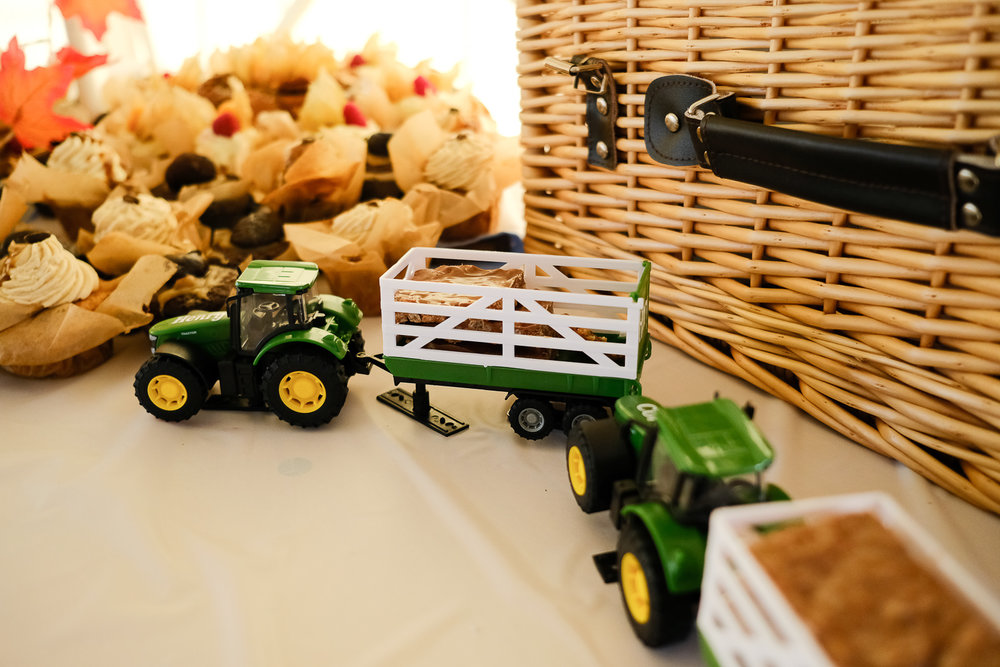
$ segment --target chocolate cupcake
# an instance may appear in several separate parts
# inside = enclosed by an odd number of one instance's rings
[[[217,175],[217,168],[210,158],[192,152],[186,152],[180,154],[171,161],[165,172],[164,183],[175,196],[185,186],[207,183],[213,181]]]
[[[262,206],[243,217],[233,226],[230,238],[230,243],[237,248],[245,250],[258,259],[269,259],[277,257],[286,251],[289,245],[284,238],[283,221],[277,213],[268,207]]]
[[[236,268],[217,265],[209,265],[202,276],[183,273],[168,286],[158,293],[153,303],[155,315],[160,319],[183,315],[195,310],[206,311],[216,311],[224,308],[226,300],[233,291],[239,272]]]
[[[388,149],[388,142],[391,137],[391,133],[375,133],[368,138],[367,142],[368,150],[366,164],[365,180],[362,188],[361,201],[391,197],[402,198],[403,192],[396,182]]]

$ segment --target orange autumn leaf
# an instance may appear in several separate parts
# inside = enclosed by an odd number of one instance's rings
[[[77,15],[86,29],[93,33],[97,39],[101,40],[107,29],[107,19],[110,13],[115,12],[142,21],[143,18],[135,0],[55,0],[55,4],[67,20]]]
[[[74,68],[74,78],[79,78],[96,67],[105,64],[109,56],[105,54],[86,56],[80,53],[71,47],[64,47],[56,53],[57,64],[62,65],[68,65]]]
[[[70,132],[84,130],[89,126],[73,118],[56,115],[53,111],[53,104],[63,97],[76,75],[77,67],[73,62],[59,62],[52,66],[25,70],[25,56],[14,37],[10,42],[7,50],[0,55],[0,123],[8,126],[23,148],[44,147],[67,136]],[[72,57],[65,53],[62,59]]]

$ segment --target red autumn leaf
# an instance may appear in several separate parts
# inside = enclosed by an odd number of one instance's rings
[[[55,0],[55,4],[67,20],[75,16],[79,17],[84,27],[94,34],[97,39],[101,40],[107,29],[107,18],[112,11],[142,21],[143,18],[135,0]]]
[[[108,58],[106,54],[85,56],[71,47],[66,46],[56,53],[57,64],[62,65],[69,65],[73,67],[74,71],[73,78],[79,78],[95,68],[106,63]]]
[[[0,54],[0,122],[8,126],[23,148],[46,146],[65,137],[71,132],[85,129],[89,126],[69,117],[56,115],[53,111],[53,104],[63,97],[74,78],[76,67],[72,64],[59,64],[26,70],[24,54],[14,37],[8,45],[8,50]]]

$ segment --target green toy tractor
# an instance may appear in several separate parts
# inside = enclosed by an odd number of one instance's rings
[[[571,432],[567,445],[567,466],[571,487],[580,508],[589,513],[609,509],[612,521],[620,531],[616,551],[595,556],[595,562],[606,582],[618,582],[629,620],[637,636],[650,647],[685,638],[693,626],[701,586],[710,512],[719,507],[788,498],[778,486],[762,484],[761,474],[773,462],[773,450],[745,410],[727,398],[669,409],[644,396],[627,396],[617,400],[612,418],[582,423]]]
[[[296,426],[311,427],[327,423],[340,412],[347,395],[349,377],[358,372],[367,373],[368,365],[362,356],[364,344],[359,328],[363,313],[352,300],[329,295],[314,295],[310,292],[320,272],[314,263],[256,260],[250,263],[236,282],[237,293],[228,300],[225,312],[194,312],[157,323],[150,330],[152,355],[137,372],[133,388],[140,403],[150,414],[167,421],[187,420],[204,406],[237,409],[270,409],[281,419]],[[209,395],[218,382],[218,393]]]

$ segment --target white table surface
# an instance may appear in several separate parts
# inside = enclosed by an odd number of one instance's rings
[[[605,513],[584,515],[571,497],[564,466],[565,437],[559,431],[535,443],[519,439],[507,426],[503,393],[431,387],[432,403],[473,423],[467,432],[445,439],[376,401],[376,395],[392,387],[391,377],[379,370],[352,379],[347,403],[340,417],[317,431],[290,427],[267,413],[202,412],[181,425],[155,420],[137,404],[131,385],[134,373],[149,354],[144,333],[118,339],[114,358],[88,374],[68,380],[27,380],[0,373],[0,666],[247,666],[546,665],[701,665],[695,639],[653,651],[642,646],[631,632],[615,586],[602,584],[590,556],[614,548],[616,533]],[[797,498],[878,489],[891,494],[996,596],[1000,594],[1000,520],[933,486],[895,462],[874,454],[764,393],[657,343],[643,373],[644,393],[670,405],[710,399],[714,391],[757,407],[756,420],[778,452],[770,477]],[[381,349],[378,318],[369,318],[364,325],[370,353]]]

